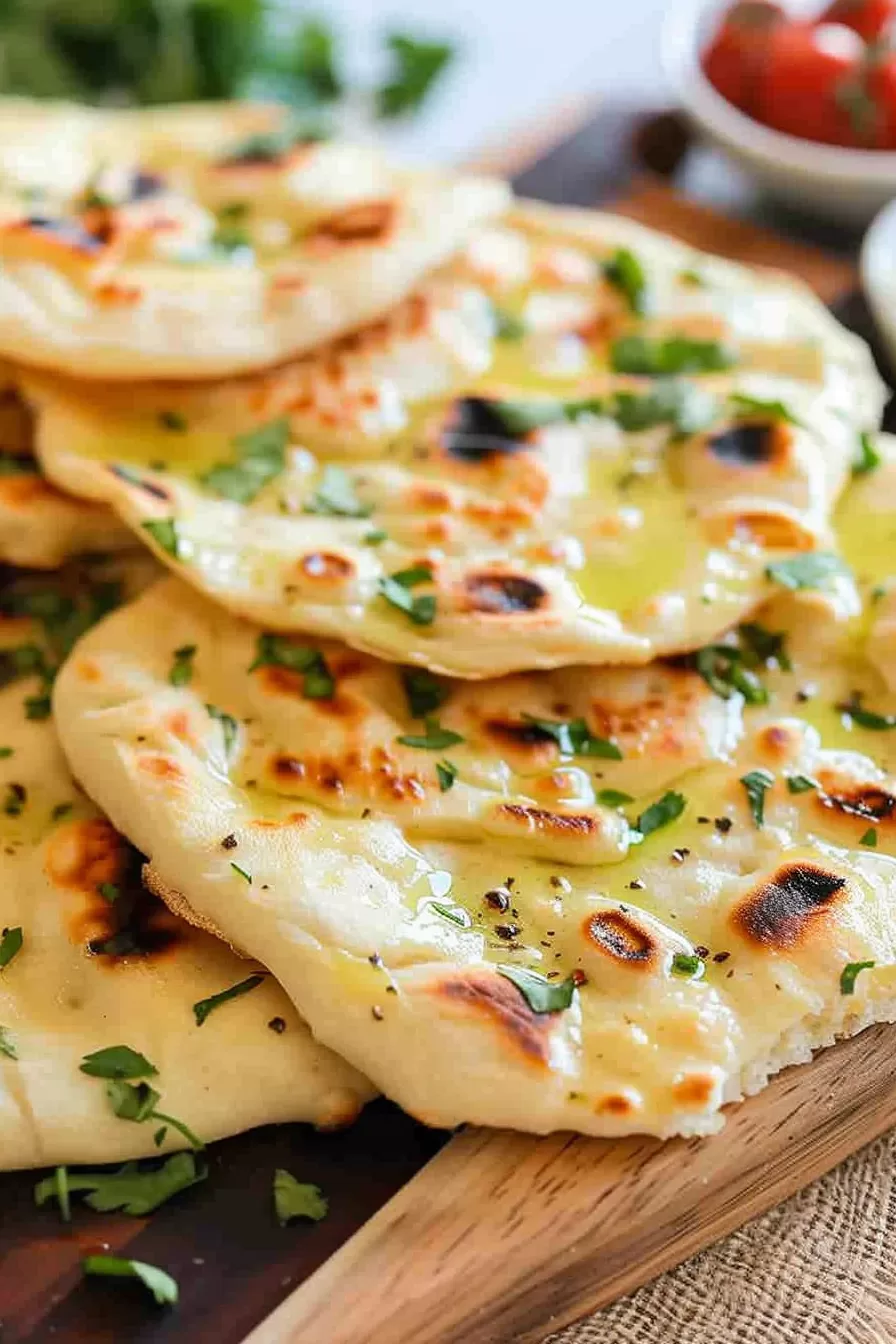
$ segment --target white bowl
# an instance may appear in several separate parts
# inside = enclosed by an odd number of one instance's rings
[[[700,52],[730,0],[673,0],[663,25],[662,52],[664,69],[678,100],[703,133],[753,174],[760,186],[774,197],[796,209],[850,225],[865,225],[896,193],[896,152],[843,148],[815,143],[768,128],[739,111],[715,90],[701,69]],[[787,7],[817,12],[820,5],[811,1]]]
[[[896,200],[889,203],[876,217],[866,235],[861,249],[860,266],[863,289],[870,309],[894,367],[896,367]]]

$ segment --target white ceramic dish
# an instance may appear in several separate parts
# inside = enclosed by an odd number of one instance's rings
[[[877,216],[866,234],[862,247],[860,260],[861,278],[867,301],[891,360],[896,368],[896,200],[889,203]]]
[[[701,131],[750,172],[765,191],[794,208],[853,226],[866,224],[884,204],[896,196],[896,152],[842,148],[809,142],[768,128],[746,116],[715,91],[703,73],[699,59],[701,49],[730,0],[673,0],[664,22],[662,41],[664,69],[677,98]],[[794,12],[818,12],[819,0],[790,5]]]

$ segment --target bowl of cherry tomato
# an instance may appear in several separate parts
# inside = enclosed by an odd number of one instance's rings
[[[863,225],[896,193],[896,0],[834,0],[822,9],[818,0],[784,5],[770,0],[683,0],[668,13],[663,39],[665,67],[682,104],[701,131],[749,170],[766,191],[792,206],[848,224]]]

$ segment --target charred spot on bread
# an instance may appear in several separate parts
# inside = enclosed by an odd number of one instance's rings
[[[58,217],[35,215],[26,218],[23,223],[24,228],[58,243],[84,255],[95,256],[105,248],[107,240],[95,233],[90,231],[77,221]]]
[[[748,941],[770,949],[789,949],[795,947],[836,902],[846,898],[848,891],[846,879],[815,864],[803,862],[784,864],[768,879],[749,893],[732,911],[732,923]]]
[[[598,832],[600,828],[597,818],[585,813],[569,813],[557,812],[524,804],[507,803],[500,806],[498,812],[504,818],[519,824],[523,829],[560,836],[590,836]]]
[[[467,575],[464,581],[464,589],[470,608],[480,614],[502,616],[515,615],[537,611],[549,601],[549,595],[544,587],[534,580],[525,576],[508,573],[485,572]]]
[[[448,409],[440,433],[441,444],[450,457],[468,464],[476,464],[498,456],[516,452],[527,447],[526,434],[513,435],[490,401],[481,397],[464,397],[454,401]]]
[[[312,239],[342,244],[375,243],[383,242],[393,229],[397,218],[397,207],[394,201],[385,199],[356,204],[319,222],[312,231]]]
[[[735,424],[709,436],[706,442],[710,453],[722,463],[736,467],[753,468],[764,467],[781,463],[787,456],[792,440],[792,432],[788,425],[777,422],[754,422],[748,421]]]
[[[354,574],[354,563],[349,559],[333,552],[313,552],[304,556],[299,563],[303,576],[310,579],[325,582],[338,582],[346,580]]]
[[[843,781],[836,781],[822,772],[820,777],[821,789],[814,797],[817,805],[847,816],[875,822],[888,822],[896,813],[896,797],[886,789],[876,784],[847,783]]]
[[[621,910],[606,910],[589,915],[584,922],[583,929],[586,939],[599,950],[618,961],[630,965],[645,967],[657,964],[660,950],[656,939],[629,914]]]
[[[486,971],[468,970],[436,980],[431,991],[443,1001],[454,1005],[473,1016],[481,1017],[491,1022],[517,1051],[531,1063],[546,1067],[549,1058],[548,1043],[551,1027],[550,1016],[534,1012],[518,989],[509,980]]]
[[[151,497],[166,503],[170,502],[172,497],[169,491],[156,482],[144,478],[140,473],[129,467],[118,463],[109,463],[107,469],[110,473],[127,484],[139,489]]]

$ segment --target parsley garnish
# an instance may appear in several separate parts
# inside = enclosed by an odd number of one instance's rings
[[[868,433],[864,432],[859,434],[857,454],[852,463],[852,476],[860,476],[868,474],[877,469],[881,464],[882,458],[874,442],[873,436]]]
[[[232,443],[237,452],[237,461],[217,465],[200,477],[202,484],[224,497],[239,503],[248,503],[254,500],[265,485],[284,470],[290,434],[288,418],[283,417],[260,428],[234,437]]]
[[[434,910],[439,916],[461,927],[466,928],[470,926],[470,920],[468,915],[463,910],[445,905],[437,901],[432,901],[428,903],[428,908]]]
[[[749,655],[757,661],[766,664],[774,662],[784,671],[793,670],[786,648],[786,633],[771,631],[756,622],[749,622],[738,626],[738,633],[742,643]]]
[[[268,665],[279,666],[303,675],[303,696],[310,699],[331,699],[335,692],[335,682],[323,654],[317,649],[304,645],[293,643],[287,636],[265,633],[258,636],[255,659],[247,670],[251,672]]]
[[[424,626],[432,624],[436,613],[436,595],[425,595],[414,597],[410,590],[417,585],[432,581],[433,575],[430,566],[421,565],[401,571],[379,580],[379,593],[388,603],[407,615],[414,624]]]
[[[141,1261],[102,1254],[86,1256],[82,1261],[82,1268],[85,1275],[107,1277],[136,1278],[149,1290],[158,1305],[172,1305],[178,1302],[178,1286],[176,1281],[166,1272],[157,1267]]]
[[[6,746],[0,747],[0,759],[9,759],[14,753],[13,748]]]
[[[786,781],[788,790],[792,794],[799,794],[819,788],[818,782],[810,777],[800,774],[795,774],[787,777]]]
[[[230,864],[231,869],[237,873],[246,883],[251,885],[252,881],[252,876],[243,868],[232,860]]]
[[[869,827],[859,839],[859,844],[871,848],[877,848],[877,832],[874,827]]]
[[[768,578],[793,591],[823,588],[830,578],[850,577],[850,572],[844,561],[835,553],[814,551],[800,553],[785,559],[771,563],[766,568],[766,574]]]
[[[0,452],[0,477],[5,477],[19,475],[37,475],[37,469],[34,458],[12,454],[7,452]]]
[[[0,1026],[0,1054],[11,1059],[18,1059],[18,1054],[14,1042],[12,1039],[8,1028]]]
[[[160,548],[175,559],[180,559],[180,542],[175,519],[170,517],[164,519],[144,521],[141,525]]]
[[[54,822],[61,820],[72,812],[74,805],[70,802],[63,802],[53,807],[51,814],[51,820]]]
[[[198,1163],[193,1153],[187,1151],[174,1154],[158,1166],[142,1167],[136,1162],[128,1162],[116,1171],[68,1172],[67,1187],[72,1192],[87,1192],[85,1202],[97,1212],[120,1211],[131,1216],[142,1217],[152,1212],[178,1192],[206,1179],[207,1169],[204,1164]],[[60,1199],[56,1174],[38,1182],[34,1191],[35,1202],[40,1207],[51,1199]]]
[[[425,669],[402,668],[400,675],[411,715],[416,718],[423,717],[434,712],[444,704],[450,693],[444,682]]]
[[[495,331],[496,339],[500,341],[516,341],[522,339],[526,333],[526,325],[522,319],[493,303],[492,308],[495,325]]]
[[[391,57],[392,69],[388,79],[376,92],[377,111],[381,117],[392,118],[414,111],[426,97],[432,85],[454,56],[455,48],[451,44],[418,40],[403,33],[392,33],[386,37],[386,46]]]
[[[310,1219],[316,1222],[322,1220],[328,1213],[328,1200],[317,1185],[301,1183],[286,1169],[277,1169],[274,1176],[273,1187],[274,1202],[276,1214],[281,1226],[285,1226],[294,1219],[301,1217]]]
[[[876,964],[874,960],[848,963],[841,972],[840,981],[840,990],[842,995],[850,995],[854,993],[856,980],[861,971],[874,968]]]
[[[175,650],[172,665],[169,674],[169,681],[172,686],[179,687],[189,684],[192,678],[193,670],[193,660],[197,651],[197,645],[185,645]]]
[[[620,760],[624,757],[619,747],[612,741],[592,734],[584,719],[561,721],[542,719],[524,712],[521,719],[556,742],[562,754],[567,755],[594,757],[611,760]]]
[[[161,1099],[161,1094],[144,1081],[135,1084],[119,1079],[113,1079],[107,1083],[106,1094],[112,1108],[117,1117],[134,1122],[143,1122],[153,1114],[156,1103]]]
[[[444,760],[436,763],[436,772],[440,790],[443,794],[453,787],[458,775],[457,767],[447,760]]]
[[[38,695],[26,697],[24,704],[26,718],[31,721],[45,721],[50,717],[52,710],[52,704],[49,692]]]
[[[661,798],[649,806],[638,818],[636,824],[636,829],[644,837],[669,824],[678,818],[685,809],[687,801],[683,794],[668,790]]]
[[[669,424],[676,439],[698,433],[708,427],[718,412],[718,401],[696,385],[683,380],[668,378],[659,380],[649,392],[620,391],[616,393],[607,411],[625,432],[639,432],[661,424]]]
[[[103,882],[98,885],[97,890],[99,895],[112,905],[117,900],[120,894],[120,889],[117,885],[107,882]]]
[[[353,518],[367,518],[370,514],[372,509],[361,504],[357,497],[350,477],[343,468],[333,465],[327,465],[324,470],[320,483],[315,491],[309,498],[304,507],[304,513]]]
[[[5,969],[12,961],[20,951],[23,945],[23,931],[21,927],[4,928],[0,937],[0,970]]]
[[[508,434],[515,439],[521,438],[535,430],[561,421],[567,417],[567,404],[556,398],[543,398],[530,400],[495,400],[487,402],[489,409],[499,420]],[[583,403],[569,403],[568,406],[583,405]]]
[[[116,1080],[152,1077],[157,1075],[157,1069],[140,1053],[123,1044],[104,1048],[84,1056],[80,1066],[80,1071],[91,1076]]]
[[[460,734],[444,728],[440,725],[435,717],[428,715],[424,718],[425,734],[407,734],[398,736],[396,740],[403,745],[414,748],[429,750],[441,750],[463,742],[463,738]]]
[[[222,732],[225,756],[229,758],[237,737],[238,727],[235,718],[211,704],[206,704],[205,708],[211,718],[220,723]]]
[[[697,955],[678,952],[673,955],[671,966],[671,971],[673,975],[691,979],[698,977],[702,972],[704,964],[701,958]]]
[[[627,803],[634,801],[633,796],[619,790],[608,788],[597,791],[596,800],[601,805],[613,808],[617,808]]]
[[[376,528],[366,532],[362,538],[363,544],[370,546],[376,546],[380,544],[388,538],[388,532],[384,529],[380,528]]]
[[[747,704],[753,705],[766,704],[769,695],[752,670],[743,666],[745,652],[735,646],[727,644],[706,645],[694,654],[694,664],[697,671],[714,693],[724,699],[729,699],[734,692],[739,692]]]
[[[765,797],[766,793],[774,784],[774,776],[765,769],[757,769],[740,778],[740,782],[744,787],[752,816],[757,827],[762,827],[764,823],[764,817]]]
[[[572,1001],[576,986],[572,975],[561,981],[550,981],[540,974],[523,968],[510,965],[497,965],[497,972],[512,982],[522,994],[531,1009],[538,1014],[552,1013],[564,1010],[569,1007]]]
[[[158,416],[158,421],[161,426],[167,430],[174,432],[185,432],[188,427],[188,423],[185,417],[179,412],[172,410],[162,410]]]
[[[737,361],[736,353],[728,346],[716,340],[699,340],[680,335],[658,338],[652,338],[638,334],[630,334],[613,341],[609,359],[614,372],[648,376],[663,376],[724,371],[732,367]]]
[[[781,400],[767,400],[741,393],[732,393],[729,397],[729,402],[739,417],[744,418],[756,415],[800,426],[803,424]]]
[[[16,817],[22,814],[27,798],[27,791],[21,783],[12,782],[7,785],[7,792],[3,802],[3,813],[10,817]]]
[[[617,249],[603,265],[602,269],[605,279],[624,295],[632,312],[642,316],[646,309],[647,287],[647,276],[639,259],[630,249],[622,247]]]
[[[201,1026],[205,1021],[211,1012],[224,1003],[242,996],[263,983],[265,978],[262,974],[254,974],[229,988],[193,1004],[193,1011],[197,1026]]]
[[[884,731],[896,728],[896,715],[890,714],[881,714],[862,707],[860,695],[856,693],[847,701],[836,704],[836,708],[861,728],[873,731]]]

